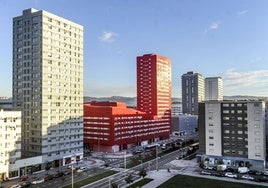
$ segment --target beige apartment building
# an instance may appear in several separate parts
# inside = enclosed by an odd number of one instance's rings
[[[23,15],[13,18],[13,107],[18,110],[22,111],[22,158],[41,156],[43,161],[47,167],[51,166],[55,167],[76,162],[83,157],[83,27],[80,25],[50,13],[43,10],[36,10],[31,8],[23,11]]]

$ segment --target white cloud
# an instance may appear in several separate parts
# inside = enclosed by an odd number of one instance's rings
[[[238,12],[237,13],[237,14],[239,17],[244,15],[248,13],[248,10],[243,10]]]
[[[117,33],[111,32],[103,32],[102,36],[99,37],[100,41],[103,42],[109,43],[114,42],[115,38],[119,35]]]
[[[212,22],[210,26],[205,30],[205,33],[209,32],[210,30],[214,30],[218,29],[221,23],[222,22],[218,21],[216,22]]]
[[[244,95],[263,96],[268,96],[268,70],[259,70],[244,72],[238,72],[233,69],[231,69],[226,72],[223,76],[224,91],[224,95]]]

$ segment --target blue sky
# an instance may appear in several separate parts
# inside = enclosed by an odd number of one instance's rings
[[[84,95],[97,97],[118,95],[123,96],[136,96],[136,56],[151,53],[155,53],[172,58],[172,69],[173,97],[181,97],[181,75],[192,70],[200,73],[205,77],[222,76],[224,86],[224,95],[243,95],[268,96],[268,16],[267,11],[268,1],[264,0],[255,1],[251,0],[227,0],[223,1],[215,0],[97,0],[0,0],[0,96],[12,96],[12,18],[21,15],[24,9],[31,8],[42,9],[80,24],[84,26]]]

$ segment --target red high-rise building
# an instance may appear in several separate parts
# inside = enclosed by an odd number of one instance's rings
[[[137,57],[137,110],[126,107],[125,103],[113,102],[96,102],[84,104],[84,142],[91,150],[111,152],[129,148],[132,144],[139,145],[153,142],[160,139],[168,138],[171,132],[171,60],[168,58],[154,54],[149,54]]]
[[[154,54],[145,54],[145,55],[137,57],[137,109],[146,113],[157,116],[159,118],[164,118],[168,120],[172,119],[171,118],[171,99],[172,101],[171,94],[171,60],[168,58]]]

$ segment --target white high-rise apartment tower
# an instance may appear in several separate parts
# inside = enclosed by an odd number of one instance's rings
[[[43,155],[43,161],[50,161],[52,166],[59,166],[80,160],[83,155],[83,27],[80,25],[45,11],[32,9],[23,10],[23,15],[13,18],[13,106],[17,109],[22,111],[22,157],[29,157]]]
[[[208,77],[206,78],[205,79],[205,99],[206,101],[210,100],[214,100],[221,101],[223,100],[223,87],[222,78],[220,77]]]

